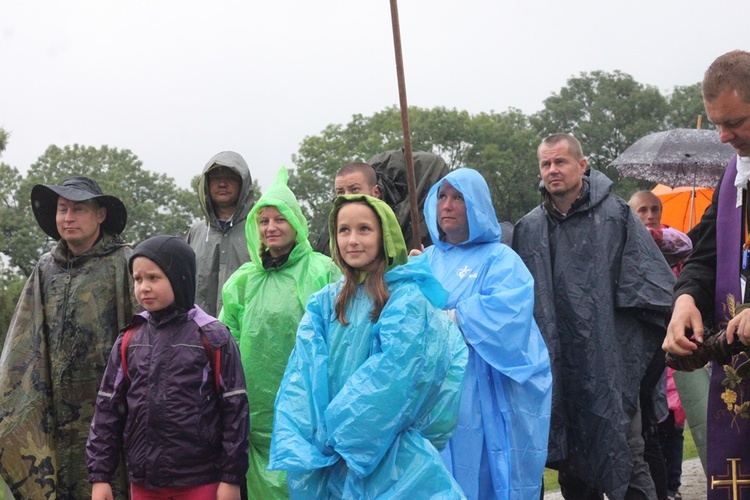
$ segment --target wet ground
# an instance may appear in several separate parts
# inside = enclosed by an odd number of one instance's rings
[[[683,462],[682,484],[680,491],[683,500],[706,500],[706,477],[700,461],[697,457]],[[563,498],[559,491],[553,491],[545,493],[544,500],[562,500]]]

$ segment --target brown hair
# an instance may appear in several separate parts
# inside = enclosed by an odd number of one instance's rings
[[[737,92],[744,102],[750,102],[750,52],[735,50],[719,56],[709,67],[705,73],[701,88],[703,99],[709,102],[713,101],[721,94],[725,92]]]
[[[365,274],[365,291],[374,304],[370,315],[371,321],[377,321],[390,296],[384,278],[386,270],[386,261],[383,249],[382,237],[383,231],[382,222],[373,208],[363,200],[357,200],[342,203],[335,208],[331,215],[335,231],[333,236],[337,235],[338,217],[341,208],[352,203],[357,203],[365,206],[372,210],[381,226],[381,245],[377,268]],[[361,271],[351,266],[344,261],[337,243],[333,247],[333,259],[341,269],[344,276],[344,281],[335,303],[336,318],[343,325],[348,325],[346,318],[346,309],[350,301],[354,296],[360,283]]]
[[[557,133],[549,135],[542,140],[537,150],[537,155],[539,159],[539,152],[542,146],[552,146],[562,142],[566,143],[570,154],[577,160],[583,160],[584,156],[581,144],[573,135],[565,133]]]

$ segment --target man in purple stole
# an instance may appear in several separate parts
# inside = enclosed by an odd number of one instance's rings
[[[715,191],[711,205],[690,235],[694,242],[694,252],[683,268],[675,287],[673,315],[662,347],[670,353],[686,356],[697,347],[686,334],[686,329],[693,329],[693,340],[700,342],[704,337],[704,324],[716,330],[726,327],[728,341],[750,345],[750,311],[739,306],[750,301],[750,291],[746,285],[750,272],[750,237],[748,233],[748,181],[750,177],[750,52],[734,51],[718,57],[706,72],[702,85],[702,93],[707,116],[717,128],[722,142],[731,144],[737,153],[728,166]],[[747,352],[735,357],[731,365],[719,366],[712,364],[707,417],[707,499],[750,499],[750,376]]]

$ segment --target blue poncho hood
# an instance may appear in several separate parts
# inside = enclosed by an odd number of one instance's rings
[[[438,226],[437,217],[437,210],[438,190],[445,181],[462,193],[464,197],[469,228],[469,239],[459,245],[468,245],[500,240],[502,231],[492,204],[489,189],[485,180],[477,171],[466,168],[461,168],[453,171],[431,188],[424,208],[425,218],[434,245],[440,248],[446,248],[453,245],[440,238],[442,231]]]

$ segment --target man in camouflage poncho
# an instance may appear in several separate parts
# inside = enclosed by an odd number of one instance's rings
[[[71,177],[59,185],[35,185],[30,196],[36,220],[47,235],[59,241],[52,251],[42,256],[25,286],[10,325],[0,360],[0,473],[17,499],[81,499],[92,497],[85,464],[85,445],[94,411],[94,402],[108,357],[119,330],[127,324],[135,310],[132,286],[127,264],[132,251],[119,237],[127,222],[127,212],[120,199],[104,195],[96,182],[84,177]],[[115,498],[127,498],[126,478],[122,467],[113,486]]]

